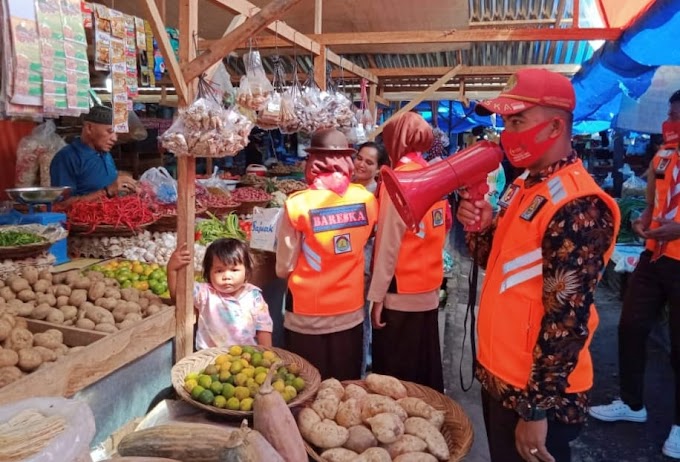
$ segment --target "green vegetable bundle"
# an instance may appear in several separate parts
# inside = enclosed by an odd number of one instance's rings
[[[11,247],[41,243],[45,241],[45,239],[35,234],[26,232],[14,231],[0,231],[0,247]]]
[[[621,225],[617,241],[619,243],[632,243],[637,241],[638,237],[632,229],[631,224],[632,219],[633,219],[646,208],[647,204],[645,199],[637,196],[630,196],[617,200],[621,215]]]
[[[196,227],[199,242],[204,246],[220,238],[232,238],[246,241],[246,235],[240,227],[238,216],[232,212],[221,220],[214,215],[208,212],[210,219],[199,222]]]

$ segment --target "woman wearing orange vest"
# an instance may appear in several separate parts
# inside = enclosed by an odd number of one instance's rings
[[[609,404],[592,407],[589,414],[593,417],[607,422],[619,421],[646,422],[647,414],[643,399],[643,391],[647,340],[652,329],[658,321],[667,303],[670,309],[669,322],[671,341],[671,360],[675,377],[675,413],[673,425],[662,449],[662,454],[680,460],[680,152],[680,90],[674,93],[669,100],[668,118],[663,124],[664,144],[653,159],[649,170],[647,188],[647,207],[639,219],[632,224],[637,234],[646,239],[646,248],[629,280],[619,323],[619,362],[620,398]]]
[[[483,231],[468,234],[471,249],[486,268],[477,323],[478,343],[476,377],[482,384],[482,405],[492,462],[567,462],[571,460],[570,442],[577,437],[587,414],[587,391],[592,387],[593,369],[588,346],[599,321],[592,295],[613,250],[620,219],[617,203],[600,189],[571,149],[572,112],[576,102],[573,88],[567,77],[542,69],[525,69],[514,74],[498,98],[480,103],[476,109],[502,115],[505,127],[500,141],[511,164],[527,170],[509,186],[499,200],[500,211],[494,220],[488,201],[471,202],[465,193],[456,214],[463,224],[478,223]]]
[[[344,135],[335,129],[323,129],[313,134],[305,169],[305,176],[310,188],[288,196],[278,234],[276,272],[279,277],[289,279],[284,322],[286,348],[309,360],[320,372],[323,379],[334,377],[340,380],[360,379],[363,353],[364,289],[364,248],[374,229],[377,216],[377,200],[363,186],[350,183],[353,171],[352,155],[357,151],[350,148]]]
[[[443,391],[443,378],[439,338],[438,320],[439,290],[443,276],[442,254],[446,232],[446,210],[449,204],[443,199],[432,206],[421,222],[419,232],[415,233],[407,229],[386,192],[382,188],[379,192],[380,209],[373,261],[373,272],[368,298],[372,303],[373,340],[372,353],[372,371],[427,385],[439,391]],[[431,147],[433,139],[432,129],[420,115],[409,112],[387,123],[383,132],[383,140],[395,171],[417,170],[428,166],[420,154]]]

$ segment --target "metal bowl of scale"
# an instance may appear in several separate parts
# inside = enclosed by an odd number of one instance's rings
[[[23,188],[11,188],[5,190],[8,196],[14,201],[20,203],[29,205],[38,204],[50,204],[70,197],[71,187],[25,187]]]

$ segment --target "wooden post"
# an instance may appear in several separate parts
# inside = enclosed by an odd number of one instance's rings
[[[577,29],[579,28],[580,2],[579,0],[578,0],[574,0],[573,5],[573,17],[572,28]]]
[[[191,264],[179,271],[177,282],[176,336],[175,337],[175,361],[179,360],[193,352],[194,307],[193,302],[194,268],[193,264],[195,223],[195,181],[196,161],[195,157],[178,157],[178,186],[177,215],[178,219],[177,240],[177,246],[186,244],[191,257]],[[198,0],[179,0],[180,65],[185,65],[193,60],[195,54],[194,37],[197,30],[197,18]],[[190,104],[195,96],[196,86],[190,79],[187,84],[186,104]]]
[[[459,65],[453,68],[452,68],[443,76],[426,89],[415,98],[388,118],[381,126],[377,128],[369,135],[369,139],[373,140],[378,135],[382,132],[385,124],[390,120],[412,110],[414,108],[421,102],[436,92],[439,88],[445,84],[460,72],[462,66]]]
[[[369,89],[368,100],[369,110],[371,113],[373,121],[373,125],[377,123],[377,84],[370,84]]]
[[[237,48],[248,38],[256,34],[265,28],[276,19],[302,0],[273,0],[253,16],[236,28],[230,33],[218,40],[212,43],[209,49],[183,66],[183,74],[186,81],[192,80],[200,75],[216,62],[217,62],[230,52]]]
[[[166,21],[166,4],[165,0],[155,0],[155,2],[159,12],[161,20],[162,20],[164,24]]]
[[[319,55],[314,57],[314,78],[321,91],[326,91],[327,76],[326,65],[326,54],[327,50],[325,46],[321,46]]]
[[[323,0],[315,0],[315,9],[314,32],[316,34],[322,34],[322,25],[323,17],[322,12]]]

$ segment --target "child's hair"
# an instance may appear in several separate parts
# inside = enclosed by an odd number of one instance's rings
[[[249,249],[246,243],[237,239],[229,238],[222,238],[214,241],[210,244],[206,250],[203,263],[203,278],[211,284],[210,275],[214,260],[217,259],[226,265],[232,265],[243,264],[245,268],[245,277],[246,281],[251,280],[253,264]]]

